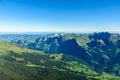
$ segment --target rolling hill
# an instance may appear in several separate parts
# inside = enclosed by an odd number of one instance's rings
[[[39,38],[33,43],[28,44],[27,47],[32,49],[45,51],[47,53],[55,53],[59,54],[62,53],[70,55],[77,57],[89,65],[89,67],[91,67],[95,69],[96,71],[100,72],[104,72],[112,74],[119,76],[120,74],[120,59],[119,61],[120,53],[120,34],[114,33],[103,32],[99,33],[83,34],[60,34],[56,36],[48,37]],[[20,45],[17,40],[13,40],[12,42],[17,44]],[[25,46],[23,41],[23,46]]]
[[[119,80],[119,77],[118,77],[114,75],[102,72],[100,73],[96,71],[87,65],[85,62],[78,58],[73,56],[62,54],[47,54],[41,51],[32,50],[27,48],[19,47],[18,45],[9,43],[10,42],[2,41],[0,39],[0,80],[36,80],[104,80],[111,80],[116,79],[114,80]]]

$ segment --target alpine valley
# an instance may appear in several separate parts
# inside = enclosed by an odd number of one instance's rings
[[[40,34],[42,33],[36,34],[14,34],[0,35],[0,80],[120,80],[120,51],[120,33],[115,33],[101,32],[99,33],[80,33],[82,34],[76,33],[50,33]]]

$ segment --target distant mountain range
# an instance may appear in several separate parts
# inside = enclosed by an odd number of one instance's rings
[[[60,34],[55,36],[51,36],[47,37],[45,36],[41,38],[36,39],[35,42],[29,43],[27,44],[26,42],[28,41],[20,40],[13,40],[12,43],[15,43],[21,46],[25,46],[32,49],[45,51],[47,53],[58,53],[58,54],[62,53],[74,56],[79,58],[89,65],[91,67],[100,72],[105,72],[117,75],[119,76],[120,74],[120,58],[119,60],[120,54],[120,34],[115,33],[101,32],[102,33],[80,34]]]
[[[11,33],[10,40],[7,39],[7,36],[3,36],[5,40],[10,41],[8,42],[0,40],[0,80],[51,80],[120,80],[120,58],[119,60],[120,54],[120,34],[104,32],[100,32],[102,33],[81,34],[71,33],[56,33],[43,35],[39,36],[35,34],[34,36],[29,34],[22,35],[22,39],[19,35],[12,35]]]
[[[102,72],[100,73],[91,68],[80,59],[73,56],[62,54],[47,54],[41,51],[31,50],[31,49],[19,47],[18,45],[12,44],[5,41],[1,41],[0,39],[0,80],[105,80],[103,79],[110,80],[119,80],[119,77],[111,74],[105,73],[103,74]]]
[[[31,41],[36,39],[39,38],[43,37],[44,36],[53,35],[55,33],[49,33],[51,32],[47,33],[45,32],[41,33],[43,32],[39,33],[34,33],[30,32],[32,33],[28,32],[30,33],[27,32],[25,33],[0,33],[0,40],[3,40],[11,42],[12,40],[19,39],[24,39],[31,40]]]

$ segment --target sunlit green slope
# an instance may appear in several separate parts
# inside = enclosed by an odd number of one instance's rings
[[[96,70],[100,72],[106,72],[112,74],[116,74],[114,75],[120,76],[120,43],[120,34],[115,33],[101,32],[100,33],[82,34],[60,34],[56,36],[45,37],[36,39],[37,40],[33,43],[28,43],[27,47],[30,48],[38,50],[42,50],[48,53],[61,53],[70,55],[75,56],[87,63],[91,67],[92,67]],[[23,42],[22,45],[25,46],[24,44],[25,44],[24,40],[13,40],[13,42],[18,44],[19,45],[20,45],[19,41]]]
[[[119,77],[114,76],[109,74],[103,73],[98,73],[91,68],[87,66],[87,64],[83,61],[75,57],[67,55],[59,54],[44,54],[43,52],[39,51],[31,50],[26,48],[22,48],[14,44],[10,44],[10,43],[4,41],[0,41],[0,80],[111,80],[116,79],[114,80],[119,80]]]

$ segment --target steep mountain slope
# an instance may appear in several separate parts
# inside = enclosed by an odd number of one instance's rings
[[[10,44],[10,43],[4,41],[0,41],[0,80],[36,80],[101,80],[105,79],[107,80],[111,80],[116,79],[114,80],[119,80],[119,77],[115,76],[111,74],[102,73],[102,74],[95,71],[86,65],[85,62],[84,62],[78,58],[72,56],[61,54],[45,54],[44,52],[32,50],[30,49],[20,47],[14,44]]]
[[[36,40],[34,43],[28,44],[28,46],[27,47],[38,50],[42,50],[48,53],[62,53],[67,54],[78,57],[79,58],[88,64],[95,69],[100,72],[102,71],[117,75],[119,76],[120,74],[120,59],[119,61],[120,53],[120,34],[109,33],[107,32],[101,32],[103,33],[86,34],[61,34],[57,36],[53,37],[45,37],[37,39]],[[18,42],[16,41],[12,41],[16,43]]]

